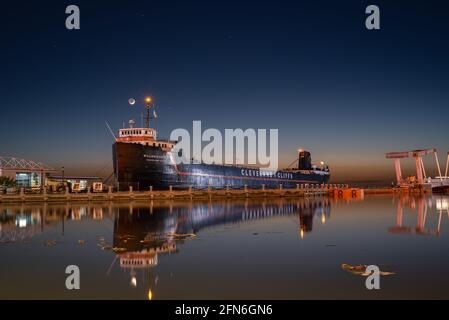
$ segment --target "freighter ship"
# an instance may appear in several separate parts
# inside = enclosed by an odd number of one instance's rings
[[[172,152],[176,141],[158,140],[156,130],[150,126],[152,104],[151,99],[146,98],[146,123],[140,128],[135,128],[135,121],[130,120],[128,128],[120,128],[113,147],[113,154],[114,174],[118,189],[128,189],[131,185],[134,189],[147,190],[151,187],[155,189],[167,189],[171,186],[175,188],[187,188],[191,187],[196,189],[209,188],[242,188],[246,186],[250,188],[277,188],[281,185],[285,188],[295,188],[299,185],[312,184],[324,184],[328,183],[330,176],[329,168],[322,163],[320,167],[312,164],[310,151],[298,150],[298,164],[296,168],[288,168],[274,171],[250,166],[197,163],[186,163],[176,164],[173,159]]]

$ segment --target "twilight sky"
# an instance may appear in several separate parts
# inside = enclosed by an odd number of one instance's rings
[[[167,137],[174,128],[191,128],[193,120],[203,120],[203,128],[279,128],[281,164],[286,165],[295,158],[298,146],[311,150],[314,162],[324,160],[330,165],[334,181],[392,180],[394,172],[392,163],[384,158],[384,152],[434,147],[439,150],[442,163],[449,148],[449,4],[445,1],[256,1],[252,0],[200,1],[47,1],[8,1],[2,5],[0,26],[2,30],[0,101],[0,154],[42,161],[56,168],[64,165],[67,173],[106,176],[112,171],[111,136],[104,123],[107,119],[116,130],[129,118],[140,118],[140,109],[128,107],[127,98],[141,99],[150,93],[157,103],[159,135]],[[381,15],[381,30],[370,31],[365,28],[365,7],[371,4],[379,5]],[[65,29],[65,6],[77,4],[81,12],[81,30]],[[435,173],[433,161],[429,158],[425,162],[431,173]],[[403,163],[411,168],[412,160]]]

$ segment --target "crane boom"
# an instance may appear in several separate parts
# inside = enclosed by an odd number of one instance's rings
[[[386,158],[389,159],[398,159],[403,158],[418,157],[437,152],[435,148],[431,148],[429,149],[421,150],[417,150],[398,152],[392,152],[386,153]]]

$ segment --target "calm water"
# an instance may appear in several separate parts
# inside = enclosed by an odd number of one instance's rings
[[[449,198],[436,196],[428,198],[377,196],[360,201],[331,200],[326,198],[314,198],[297,200],[190,202],[48,205],[0,205],[0,298],[56,298],[149,299],[235,299],[370,298],[449,298]],[[366,290],[364,277],[346,272],[340,266],[344,264],[376,264],[384,271],[391,271],[397,274],[381,277],[381,290]],[[71,291],[65,289],[65,267],[72,264],[79,266],[81,273],[81,290]]]

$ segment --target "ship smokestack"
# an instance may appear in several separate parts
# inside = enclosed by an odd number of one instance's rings
[[[310,152],[303,150],[300,149],[299,152],[298,165],[298,169],[301,170],[310,170],[312,169],[312,165],[311,156]]]

